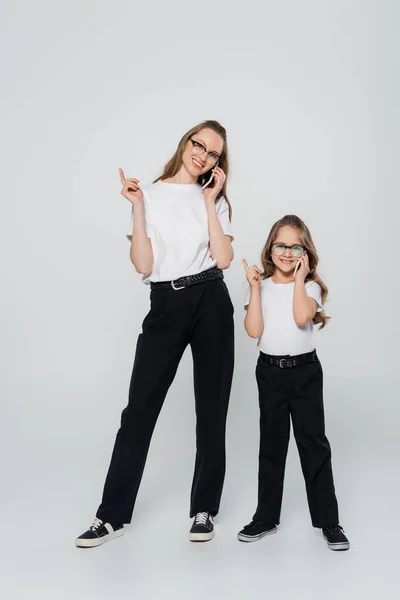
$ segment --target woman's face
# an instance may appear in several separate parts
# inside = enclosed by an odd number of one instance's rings
[[[197,178],[214,167],[222,153],[224,144],[223,140],[219,134],[215,133],[212,129],[204,128],[193,135],[187,143],[182,159],[183,165],[185,169],[192,177]]]
[[[276,268],[286,274],[293,272],[299,257],[303,255],[304,251],[304,247],[300,238],[298,229],[289,226],[282,226],[279,230],[273,242],[271,253],[271,258]]]

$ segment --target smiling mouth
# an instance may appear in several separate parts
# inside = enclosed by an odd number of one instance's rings
[[[284,259],[280,258],[279,260],[281,260],[279,261],[285,264],[291,264],[295,261],[288,259]]]
[[[192,161],[197,168],[203,169],[204,167],[204,165],[200,163],[200,162],[193,158],[192,157]]]

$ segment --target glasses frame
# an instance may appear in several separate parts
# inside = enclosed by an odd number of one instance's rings
[[[284,244],[280,243],[274,243],[273,245],[272,243],[270,250],[271,254],[273,254],[277,256],[283,256],[285,253],[286,249],[290,249],[290,253],[293,258],[299,258],[305,254],[306,250],[306,249],[303,245],[299,244],[295,244],[291,246],[288,246]],[[303,253],[301,255],[295,256],[292,251],[292,247],[293,249],[295,247],[300,247],[303,249]],[[278,254],[273,251],[274,246],[280,246],[284,247],[284,251],[280,254]]]
[[[214,167],[221,159],[221,155],[218,155],[214,152],[209,152],[202,143],[190,137],[189,139],[191,142],[194,149],[197,146],[203,149],[199,154],[200,155],[206,153],[207,153],[207,162],[209,162],[211,158],[214,163]],[[216,155],[218,157],[215,159]]]

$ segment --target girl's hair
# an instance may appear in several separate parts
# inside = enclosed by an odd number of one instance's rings
[[[307,251],[310,271],[305,281],[315,281],[321,288],[321,301],[323,306],[328,295],[328,288],[318,275],[316,270],[319,261],[317,252],[309,230],[303,221],[295,215],[286,215],[275,223],[272,227],[265,245],[263,249],[261,259],[262,261],[263,271],[261,275],[262,279],[266,279],[272,276],[275,270],[275,265],[272,260],[271,255],[271,249],[272,245],[276,239],[280,229],[285,226],[293,227],[298,231],[302,244]],[[313,324],[320,324],[319,330],[323,328],[331,317],[327,316],[323,310],[318,312],[313,319]]]
[[[229,217],[231,220],[232,212],[232,208],[227,196],[226,189],[229,171],[228,149],[226,129],[219,123],[213,120],[206,120],[191,129],[183,135],[179,143],[176,151],[172,158],[166,164],[162,173],[154,182],[174,177],[181,167],[183,154],[191,137],[196,135],[201,130],[207,128],[212,130],[220,136],[223,140],[223,148],[218,166],[224,171],[226,178],[222,189],[218,195],[218,199],[223,195],[229,207]],[[198,177],[198,181],[202,186],[206,181],[207,173]]]

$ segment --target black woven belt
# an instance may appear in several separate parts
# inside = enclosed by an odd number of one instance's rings
[[[220,280],[225,278],[222,270],[216,267],[206,270],[197,274],[182,277],[173,281],[151,282],[151,290],[171,289],[177,290],[207,282],[207,281]]]
[[[260,351],[260,359],[267,364],[279,367],[283,369],[286,368],[292,368],[308,363],[314,362],[318,362],[318,357],[316,351],[314,351],[298,355],[276,356],[266,354]]]

